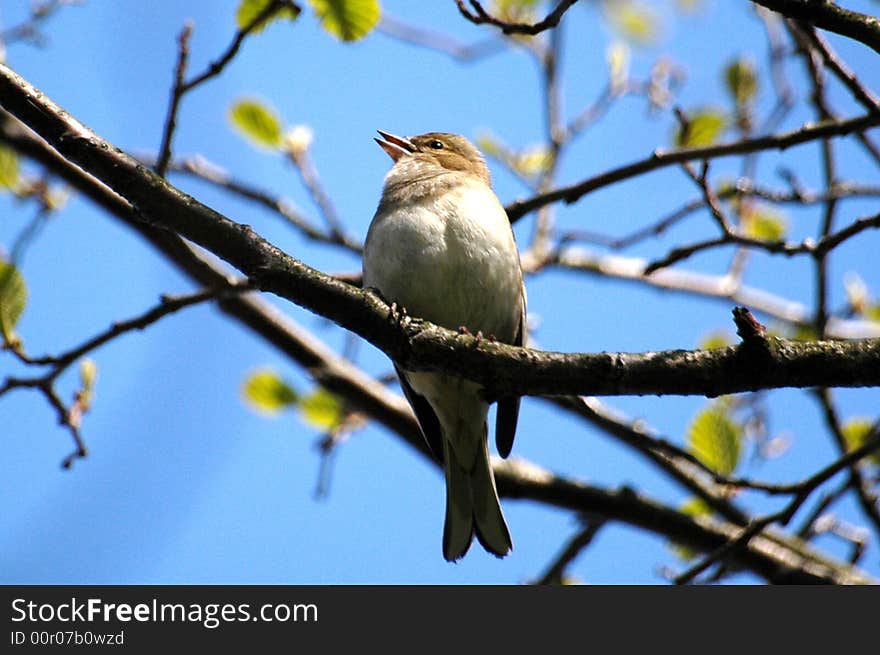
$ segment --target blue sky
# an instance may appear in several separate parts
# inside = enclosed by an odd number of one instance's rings
[[[276,352],[210,306],[197,306],[116,341],[92,354],[99,370],[95,401],[82,426],[91,454],[67,472],[57,466],[72,446],[44,399],[21,390],[0,399],[4,454],[0,469],[0,583],[520,583],[539,574],[578,526],[570,514],[524,501],[503,501],[516,550],[499,561],[475,545],[463,562],[447,565],[440,553],[444,495],[441,475],[392,435],[373,425],[354,433],[335,453],[328,497],[316,500],[320,434],[291,414],[266,419],[240,401],[241,380],[253,369],[270,365],[301,390],[311,381]],[[292,167],[278,155],[256,149],[232,130],[225,115],[232,101],[245,95],[266,100],[290,125],[306,124],[314,131],[312,158],[350,234],[363,239],[390,162],[372,140],[376,128],[408,135],[437,129],[476,137],[488,130],[513,146],[536,144],[543,136],[538,71],[526,54],[512,50],[467,65],[376,33],[353,45],[341,44],[320,29],[308,10],[295,24],[276,24],[247,42],[225,74],[185,97],[179,116],[175,154],[196,154],[288,199],[312,218],[318,215]],[[154,4],[126,1],[67,7],[46,24],[46,46],[10,45],[6,61],[67,110],[116,145],[138,155],[158,149],[180,28],[188,18],[194,22],[190,71],[200,71],[226,47],[233,34],[234,0]],[[155,304],[161,293],[185,293],[193,287],[133,233],[76,196],[43,226],[21,261],[31,300],[18,328],[29,353],[57,352]],[[567,273],[546,272],[528,279],[529,307],[541,348],[572,351],[638,351],[694,347],[710,330],[731,329],[730,304],[660,292],[631,284]],[[668,12],[673,3],[655,3],[665,16],[658,44],[632,52],[632,75],[643,79],[658,56],[667,55],[688,71],[678,99],[684,108],[726,104],[720,70],[733,56],[750,55],[763,73],[758,108],[765,116],[774,101],[766,76],[766,42],[749,4],[705,1],[701,10],[682,17]],[[564,474],[612,488],[627,484],[675,506],[687,495],[610,439],[536,399],[525,399],[514,454]],[[642,98],[623,99],[570,149],[560,169],[559,182],[573,182],[669,146],[675,122],[669,112],[649,117]],[[692,183],[672,168],[598,191],[557,212],[558,225],[621,235],[650,222],[696,195]],[[782,457],[739,470],[745,475],[785,481],[797,479],[834,457],[816,402],[803,391],[783,390],[766,394],[773,434],[789,435],[792,446]],[[570,572],[589,583],[660,583],[659,568],[682,566],[663,540],[623,525],[604,528]],[[606,82],[605,48],[615,36],[589,2],[566,16],[564,107],[571,116],[598,96]],[[172,181],[235,220],[248,224],[296,258],[327,272],[357,271],[361,264],[348,253],[308,242],[268,212],[191,179],[176,177]],[[624,398],[608,401],[681,444],[688,423],[705,398]],[[808,262],[755,255],[745,281],[809,304],[813,281]],[[384,1],[386,12],[473,43],[489,33],[461,21],[452,2],[415,3]],[[831,265],[831,307],[842,305],[844,275],[853,270],[880,296],[875,233],[844,247]],[[774,172],[783,163],[814,189],[822,183],[814,144],[759,158],[758,175],[782,187]],[[663,238],[638,245],[624,254],[653,258],[712,229],[706,213],[694,216]],[[880,70],[870,49],[832,36],[830,40],[870,87],[880,88]],[[0,196],[0,245],[7,250],[34,213],[5,195]],[[338,350],[349,337],[328,322],[285,302],[277,305]],[[877,390],[836,391],[842,416],[877,414]],[[857,147],[840,147],[841,175],[878,183],[878,173]],[[815,232],[820,209],[787,212],[793,239]],[[492,161],[497,194],[507,203],[528,191]],[[355,353],[359,364],[378,376],[391,368],[382,354],[362,342]],[[689,259],[683,268],[723,273],[730,250]],[[30,2],[6,0],[0,7],[1,26],[19,23]],[[876,212],[876,202],[847,201],[840,212],[841,222]],[[862,113],[834,84],[830,94],[841,115]],[[787,117],[782,129],[794,129],[813,117],[802,106]],[[872,544],[864,568],[880,576],[880,550]],[[0,376],[25,373],[9,356],[0,357]],[[799,94],[805,94],[799,61],[787,67]],[[750,493],[743,503],[765,511],[778,506]],[[520,243],[527,243],[533,223],[530,217],[515,226]],[[718,161],[714,173],[736,175],[738,161]],[[78,384],[73,371],[59,385],[66,398]],[[839,515],[859,523],[859,511],[844,502]],[[846,551],[830,539],[818,540],[836,554]]]

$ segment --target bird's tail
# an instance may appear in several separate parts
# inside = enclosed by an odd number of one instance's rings
[[[443,441],[446,482],[446,512],[443,539],[443,555],[448,562],[462,558],[468,550],[474,534],[485,549],[498,557],[504,557],[512,550],[512,541],[500,505],[489,456],[485,422],[479,444],[471,459],[470,471],[463,464],[444,435]]]

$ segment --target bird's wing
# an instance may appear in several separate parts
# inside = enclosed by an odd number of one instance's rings
[[[517,425],[520,405],[520,396],[500,398],[497,404],[495,437],[498,453],[503,458],[507,458],[512,449]],[[511,345],[521,346],[524,344],[526,325],[526,304],[525,291],[523,287],[522,304],[522,310],[520,314],[517,330]]]
[[[417,393],[408,382],[403,371],[395,365],[395,369],[403,392],[415,414],[423,436],[432,454],[438,462],[443,462],[443,445],[442,434],[439,419],[431,406],[425,397]]]

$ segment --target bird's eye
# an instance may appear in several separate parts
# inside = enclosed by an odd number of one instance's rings
[[[433,140],[428,143],[430,148],[437,150],[443,149],[444,145],[441,141],[437,140]]]

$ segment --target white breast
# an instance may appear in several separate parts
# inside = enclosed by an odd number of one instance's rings
[[[424,198],[376,215],[366,241],[364,256],[364,285],[378,289],[388,301],[403,305],[410,314],[453,329],[465,326],[474,333],[479,331],[509,342],[515,334],[521,310],[522,279],[517,249],[506,213],[491,190],[479,181],[456,186],[435,196]]]

